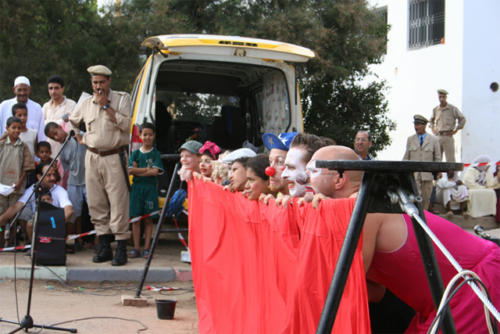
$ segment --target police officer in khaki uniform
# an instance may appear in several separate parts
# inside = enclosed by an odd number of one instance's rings
[[[433,109],[432,117],[430,119],[430,127],[434,134],[434,135],[438,136],[441,150],[441,154],[445,153],[447,162],[455,162],[455,148],[453,135],[464,127],[466,120],[462,113],[458,109],[457,107],[447,103],[447,98],[448,92],[443,89],[437,89],[440,105]]]
[[[131,102],[130,97],[127,93],[110,90],[112,72],[106,67],[102,65],[95,65],[87,69],[91,76],[93,95],[83,100],[75,109],[69,119],[76,133],[75,137],[82,144],[87,146],[87,150],[85,160],[87,196],[90,215],[100,241],[100,245],[97,255],[93,257],[93,262],[102,262],[112,260],[112,265],[123,265],[127,262],[126,243],[130,235],[128,226],[129,214],[129,201],[128,176],[126,166],[126,148],[128,144],[129,135]],[[110,245],[113,235],[118,242],[114,258]],[[83,122],[86,126],[85,133],[81,137],[79,127]]]
[[[439,141],[436,137],[426,132],[427,119],[421,115],[414,115],[414,125],[416,133],[407,139],[406,151],[402,160],[423,161],[430,161],[432,162],[441,161],[441,153]],[[433,175],[429,172],[417,172],[414,174],[418,189],[422,195],[423,201],[422,203],[423,209],[428,210],[433,184]]]

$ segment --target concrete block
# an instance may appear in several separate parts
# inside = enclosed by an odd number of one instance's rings
[[[121,297],[121,301],[123,306],[130,306],[143,307],[148,306],[148,299],[144,297],[137,297],[129,295],[122,295]]]

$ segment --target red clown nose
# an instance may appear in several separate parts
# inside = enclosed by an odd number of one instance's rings
[[[274,167],[270,166],[268,166],[265,170],[265,174],[271,177],[275,175],[276,171]]]

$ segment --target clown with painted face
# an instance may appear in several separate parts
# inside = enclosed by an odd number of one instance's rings
[[[306,162],[307,150],[303,147],[299,146],[297,147],[292,147],[288,152],[285,161],[285,168],[282,174],[282,178],[286,181],[288,188],[290,197],[301,197],[305,195],[306,191],[306,184],[308,181],[308,177],[306,173]]]
[[[308,176],[306,172],[306,167],[314,152],[326,145],[325,140],[315,135],[305,133],[301,133],[296,136],[291,143],[290,148],[285,161],[285,169],[281,177],[286,180],[289,190],[290,197],[301,197],[305,196],[307,192],[313,192],[312,188],[308,184]]]
[[[287,182],[282,177],[282,173],[285,168],[285,160],[292,141],[297,134],[297,132],[293,132],[289,133],[282,133],[278,136],[271,133],[265,133],[262,137],[264,144],[269,151],[269,166],[266,170],[266,173],[269,177],[269,187],[273,195],[280,193],[284,195],[288,194],[288,189]]]
[[[291,144],[285,160],[285,168],[282,174],[282,177],[285,181],[289,190],[289,195],[285,195],[276,199],[276,203],[285,207],[290,203],[292,203],[292,198],[303,197],[307,200],[313,197],[314,193],[313,189],[309,184],[309,177],[306,172],[307,168],[306,167],[314,152],[320,148],[329,144],[330,140],[326,138],[322,138],[315,135],[302,133],[295,136]],[[267,204],[267,203],[264,199],[264,203]]]

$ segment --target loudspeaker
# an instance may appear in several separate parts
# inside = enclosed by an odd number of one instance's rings
[[[65,265],[66,261],[66,234],[64,210],[56,207],[48,203],[41,202],[39,207],[38,224],[38,231],[36,237],[35,247],[36,255],[36,265]]]

